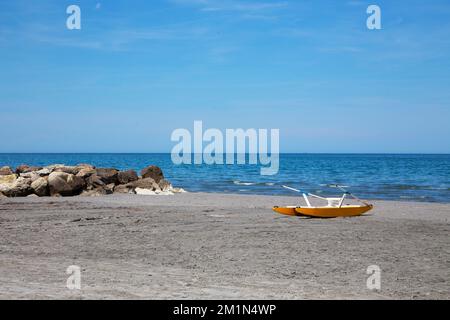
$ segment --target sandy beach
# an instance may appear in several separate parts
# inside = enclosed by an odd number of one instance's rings
[[[322,220],[278,215],[270,210],[273,205],[296,204],[295,197],[280,197],[193,193],[170,196],[113,195],[98,197],[45,198],[0,198],[0,299],[325,299],[450,299],[450,204],[380,201],[374,201],[375,209],[364,217]],[[367,269],[372,264],[381,268],[381,291],[371,291],[366,287]],[[66,268],[71,265],[81,266],[81,290],[68,290]]]

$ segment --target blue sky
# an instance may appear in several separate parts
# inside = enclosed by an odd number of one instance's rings
[[[281,152],[385,152],[450,153],[450,4],[447,0],[417,1],[349,1],[233,0],[72,1],[12,1],[0,0],[0,152],[169,152],[174,144],[169,137],[175,128],[192,128],[194,120],[202,120],[206,128],[279,128]],[[382,30],[368,30],[366,9],[369,4],[378,4],[382,11]],[[68,30],[66,9],[71,3],[81,7],[81,30]]]

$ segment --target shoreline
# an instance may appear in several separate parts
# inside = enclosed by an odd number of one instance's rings
[[[244,197],[253,197],[276,198],[283,198],[287,200],[297,198],[302,201],[301,195],[277,194],[270,195],[259,193],[247,193],[243,192],[239,193],[214,191],[190,191],[184,188],[179,188],[183,190],[182,192],[171,194],[151,194],[147,195],[143,194],[130,194],[130,196],[143,197],[168,197],[179,196],[179,194],[209,195],[218,195]],[[450,202],[431,201],[403,198],[399,199],[363,198],[366,202],[382,203],[386,202],[391,203],[420,204],[450,205]],[[36,197],[32,196],[26,197],[0,197],[0,200],[23,199],[29,198],[34,199],[40,198],[47,199],[61,199],[80,198],[85,199],[91,197],[97,198],[98,197],[112,198],[115,196],[120,196],[120,194],[103,194],[94,196],[86,195],[65,196],[57,197]],[[338,193],[334,194],[330,194],[324,195],[329,197],[340,196]]]

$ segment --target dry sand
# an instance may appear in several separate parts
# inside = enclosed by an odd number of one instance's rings
[[[114,195],[94,198],[79,197],[69,198],[0,198],[0,299],[114,299],[311,299],[318,298],[341,299],[373,299],[450,298],[450,204],[374,201],[375,209],[366,216],[354,218],[321,220],[283,216],[272,212],[270,208],[276,204],[295,204],[295,198],[192,193],[167,196]],[[381,269],[381,291],[371,291],[366,288],[366,270],[369,265],[378,265]],[[66,289],[66,267],[77,264],[81,269],[81,290]]]

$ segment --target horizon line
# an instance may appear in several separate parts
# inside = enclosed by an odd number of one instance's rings
[[[320,155],[450,155],[450,153],[442,152],[281,152],[277,153],[272,153],[281,155],[285,154]],[[11,154],[135,154],[139,155],[150,154],[171,154],[171,152],[0,152],[0,155]],[[254,154],[260,154],[258,153],[228,153],[224,152],[219,154],[225,155],[230,154],[243,154],[247,155]],[[204,153],[187,153],[191,155],[202,154]],[[266,154],[272,154],[271,152]]]

